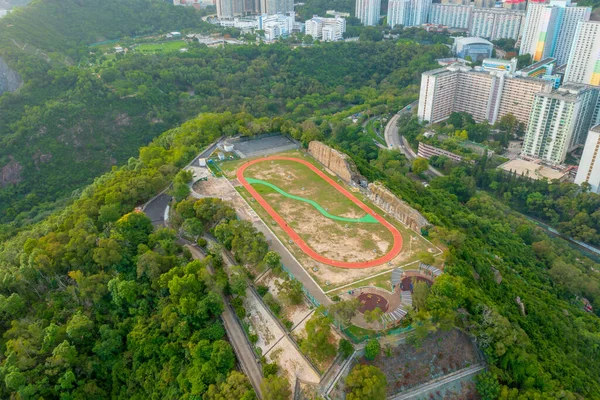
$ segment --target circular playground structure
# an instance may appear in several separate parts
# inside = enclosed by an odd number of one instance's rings
[[[380,308],[384,313],[388,311],[389,304],[387,299],[380,295],[372,293],[361,293],[357,298],[359,301],[358,313],[359,312],[364,314],[367,311],[371,311],[376,308]]]
[[[237,171],[237,179],[248,192],[300,249],[311,258],[329,266],[354,269],[375,267],[392,261],[402,251],[402,236],[398,229],[347,190],[308,161],[293,157],[279,156],[272,156],[253,160],[241,165]],[[277,211],[270,205],[252,185],[252,184],[267,186],[271,189],[288,198],[309,204],[316,209],[324,216],[331,219],[351,223],[378,223],[385,227],[391,234],[393,241],[391,247],[387,253],[372,260],[351,262],[333,259],[325,256],[311,248]],[[287,193],[269,182],[244,176],[244,172],[251,166],[259,163],[268,162],[273,160],[288,161],[299,163],[307,167],[330,186],[348,199],[367,214],[360,218],[343,218],[330,214],[320,205],[314,201]]]
[[[432,286],[434,282],[430,279],[420,276],[411,276],[409,277],[405,277],[401,282],[401,290],[413,292],[413,280],[419,281],[420,282],[424,282],[428,284],[428,286]]]

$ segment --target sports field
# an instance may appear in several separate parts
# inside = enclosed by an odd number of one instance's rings
[[[402,250],[402,236],[398,229],[329,176],[307,161],[300,158],[281,156],[256,159],[242,165],[237,172],[237,179],[268,214],[300,249],[314,260],[327,265],[342,268],[368,268],[391,262]]]
[[[176,51],[183,48],[187,46],[186,42],[182,40],[175,40],[171,41],[158,43],[145,43],[137,45],[135,48],[136,51],[147,54]]]

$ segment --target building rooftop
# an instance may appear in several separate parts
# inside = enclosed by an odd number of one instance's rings
[[[459,37],[455,38],[455,44],[459,43],[463,45],[478,44],[493,45],[492,43],[485,39],[477,37]]]
[[[515,172],[518,176],[522,175],[536,180],[543,179],[553,180],[557,179],[561,180],[568,175],[568,171],[550,167],[542,164],[538,161],[530,161],[518,158],[500,165],[498,168],[508,172]]]
[[[531,65],[520,70],[520,72],[527,73],[531,72],[539,68],[549,64],[551,63],[555,63],[557,59],[550,57],[547,58],[542,60]]]
[[[590,131],[591,131],[595,132],[600,133],[600,125],[596,125],[592,127],[591,126]]]

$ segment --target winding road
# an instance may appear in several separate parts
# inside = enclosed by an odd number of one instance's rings
[[[384,138],[389,149],[396,149],[401,151],[406,156],[409,161],[412,161],[418,157],[416,153],[412,149],[409,144],[403,136],[399,135],[397,123],[399,117],[405,114],[411,113],[418,104],[417,100],[402,109],[389,120],[384,132]],[[429,165],[427,173],[432,177],[439,176],[443,176],[443,174],[433,167]]]

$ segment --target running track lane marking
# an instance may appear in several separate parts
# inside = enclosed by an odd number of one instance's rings
[[[386,220],[328,176],[313,165],[307,161],[293,157],[277,156],[272,156],[263,158],[252,160],[242,165],[237,172],[237,179],[244,187],[279,225],[300,248],[305,253],[315,260],[328,265],[336,267],[354,269],[367,268],[381,265],[391,261],[399,254],[402,248],[402,237],[399,231]],[[297,162],[306,166],[350,200],[368,214],[374,217],[392,233],[394,241],[393,247],[387,254],[374,260],[362,262],[346,262],[327,258],[316,252],[310,247],[306,243],[285,221],[253,187],[249,183],[244,176],[244,173],[247,168],[258,163],[273,160],[280,160]]]
[[[309,204],[311,205],[327,218],[335,220],[344,222],[357,223],[380,223],[369,214],[367,214],[360,218],[348,218],[336,216],[329,213],[315,201],[298,196],[293,195],[286,192],[280,188],[268,182],[257,179],[251,178],[246,178],[247,182],[251,184],[258,184],[266,186],[274,190],[278,193],[288,198]]]

